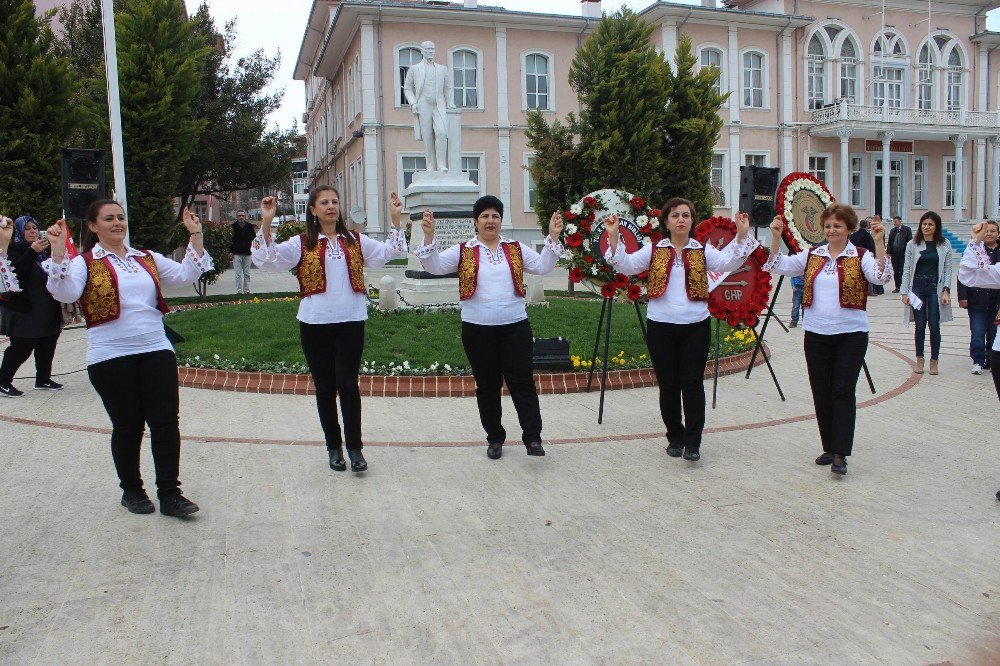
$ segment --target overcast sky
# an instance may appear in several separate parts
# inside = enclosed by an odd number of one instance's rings
[[[237,55],[246,54],[263,47],[269,56],[280,51],[282,58],[281,68],[276,76],[275,87],[286,89],[283,104],[270,115],[271,122],[283,128],[290,128],[294,118],[299,117],[304,110],[305,99],[303,83],[291,79],[312,1],[311,0],[207,0],[212,14],[220,26],[232,17],[237,16]],[[500,6],[517,11],[544,11],[548,13],[580,14],[580,0],[479,0],[484,5]],[[625,6],[635,9],[642,9],[652,4],[653,0],[603,0],[603,10],[609,13]],[[1000,10],[994,10],[988,14],[987,28],[1000,31]],[[189,12],[194,13],[202,0],[185,0]],[[700,0],[675,0],[685,4],[700,4]]]

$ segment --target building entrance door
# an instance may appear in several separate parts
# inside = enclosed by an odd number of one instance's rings
[[[874,160],[875,165],[874,172],[874,204],[873,209],[875,213],[880,215],[884,220],[888,220],[897,215],[903,216],[903,184],[902,171],[903,159],[890,158],[890,170],[888,182],[889,192],[889,211],[882,211],[883,191],[885,185],[882,166],[883,160],[879,159]]]

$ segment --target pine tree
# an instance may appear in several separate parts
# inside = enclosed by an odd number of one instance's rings
[[[690,36],[683,35],[679,41],[675,59],[675,71],[669,73],[670,100],[668,105],[662,151],[669,156],[670,169],[665,172],[664,195],[669,196],[682,196],[694,202],[696,219],[705,219],[713,214],[710,177],[712,156],[723,122],[718,111],[727,98],[718,93],[715,88],[719,74],[716,68],[704,68],[696,73],[696,58],[692,51]]]
[[[574,138],[578,123],[573,113],[569,114],[565,125],[557,119],[549,126],[540,111],[534,111],[528,114],[526,136],[535,156],[529,169],[535,184],[535,201],[534,208],[544,232],[548,233],[547,224],[553,211],[564,209],[568,203],[574,201],[591,190],[586,190],[587,177]]]
[[[69,104],[76,88],[69,63],[52,52],[53,37],[48,24],[52,14],[36,19],[32,0],[0,0],[0,212],[10,216],[30,214],[46,225],[59,218],[61,207],[60,151],[81,121],[81,114]]]

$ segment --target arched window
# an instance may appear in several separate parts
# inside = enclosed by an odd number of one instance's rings
[[[454,103],[457,108],[477,108],[479,104],[479,90],[478,53],[468,49],[462,49],[452,52],[452,75],[454,94]]]
[[[925,43],[919,52],[918,57],[916,90],[917,88],[917,108],[923,110],[931,110],[933,107],[933,71],[934,61],[931,43]]]
[[[398,93],[399,105],[406,105],[410,103],[406,96],[404,86],[407,73],[411,66],[418,63],[422,60],[422,55],[420,49],[412,46],[400,48],[397,52],[397,58],[398,82],[399,88]]]
[[[846,99],[851,103],[858,103],[858,51],[852,39],[846,38],[841,45],[840,58],[839,97]]]
[[[892,30],[887,30],[877,36],[872,47],[872,101],[874,105],[892,108],[901,108],[904,103],[904,93],[906,88],[907,50],[905,42],[899,34]]]
[[[551,110],[549,98],[550,94],[550,60],[548,56],[540,53],[530,53],[525,55],[524,64],[525,76],[524,80],[526,103],[527,110],[539,109],[544,110]]]
[[[742,60],[743,64],[743,106],[750,108],[765,108],[766,63],[764,53],[757,51],[748,51],[743,54]]]
[[[711,68],[718,70],[718,78],[714,87],[717,93],[721,95],[725,91],[723,66],[724,60],[724,56],[722,50],[714,47],[706,47],[701,49],[699,59],[700,69]]]
[[[949,55],[947,69],[946,100],[946,108],[950,111],[957,111],[961,108],[964,96],[964,88],[963,84],[964,72],[963,64],[960,51],[956,43]]]
[[[824,43],[818,31],[810,40],[807,51],[807,105],[809,109],[820,109],[826,104],[826,51]]]

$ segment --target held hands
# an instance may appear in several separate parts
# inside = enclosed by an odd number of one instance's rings
[[[563,218],[560,212],[555,211],[550,219],[549,230],[549,235],[554,243],[558,243],[560,234],[562,233],[564,226]]]
[[[272,196],[267,196],[262,199],[260,204],[262,220],[261,228],[265,239],[269,239],[271,235],[271,223],[276,214],[276,199]]]
[[[871,225],[871,233],[875,241],[877,241],[879,245],[881,245],[885,234],[885,228],[879,216],[875,216]]]
[[[51,248],[51,257],[55,263],[61,263],[66,252],[66,247],[65,220],[61,219],[51,226],[46,231],[46,236]]]
[[[613,254],[617,251],[617,247],[619,242],[620,218],[617,214],[611,214],[603,219],[603,224],[606,231],[609,244],[609,248]]]
[[[423,214],[421,225],[424,236],[424,245],[427,246],[433,242],[435,230],[435,221],[432,213],[430,209],[426,209]]]
[[[972,228],[971,241],[980,243],[984,242],[988,227],[988,225],[984,222],[977,222]]]
[[[782,233],[784,228],[784,224],[782,216],[776,215],[772,220],[769,226],[769,228],[772,234],[772,237],[780,237]],[[739,218],[740,215],[746,215],[741,212],[737,217]]]
[[[400,229],[401,224],[401,216],[404,206],[403,201],[395,191],[390,194],[389,207],[390,220],[394,228]]]
[[[202,225],[199,217],[189,209],[185,208],[182,213],[182,221],[189,234],[196,234],[202,231]]]
[[[744,212],[738,212],[734,221],[737,231],[737,241],[742,242],[746,237],[749,231],[750,223],[749,215]]]

